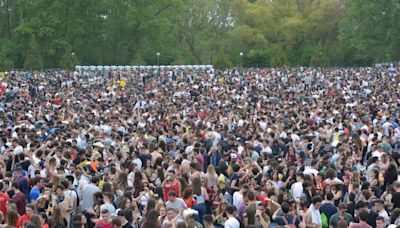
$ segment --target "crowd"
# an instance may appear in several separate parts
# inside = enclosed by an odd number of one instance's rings
[[[399,176],[400,114],[400,67],[370,68],[332,68],[328,69],[296,68],[211,70],[182,70],[166,69],[157,72],[115,71],[104,75],[94,71],[77,72],[59,71],[34,72],[28,75],[9,71],[0,81],[0,227],[13,228],[70,228],[132,228],[178,228],[305,227],[309,228],[342,227],[400,227],[400,180]]]

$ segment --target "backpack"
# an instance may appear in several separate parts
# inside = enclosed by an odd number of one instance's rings
[[[322,228],[328,228],[329,226],[328,219],[326,215],[324,214],[326,213],[321,213]]]
[[[285,227],[294,228],[296,228],[296,224],[297,216],[293,216],[291,224],[289,224],[287,219],[286,216],[282,216],[282,220],[283,219],[285,223]]]

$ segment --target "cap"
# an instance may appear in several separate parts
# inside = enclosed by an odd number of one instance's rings
[[[198,211],[194,210],[189,208],[189,209],[184,210],[183,212],[183,216],[186,217],[190,217],[198,214]]]

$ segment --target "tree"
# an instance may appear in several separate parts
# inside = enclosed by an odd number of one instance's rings
[[[24,58],[24,68],[27,70],[38,70],[42,69],[44,65],[42,56],[40,52],[39,46],[37,42],[35,37],[33,36],[30,41],[29,46],[29,47],[26,52]]]

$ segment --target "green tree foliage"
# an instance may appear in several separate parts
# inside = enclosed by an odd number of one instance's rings
[[[102,65],[157,64],[156,52],[160,52],[160,64],[215,64],[219,67],[239,66],[240,62],[239,52],[244,52],[243,65],[248,67],[313,65],[317,66],[340,65],[369,65],[375,62],[400,60],[400,4],[398,0],[168,0],[68,0],[0,0],[0,68],[25,68],[33,69],[58,67],[71,68],[74,64],[89,65]]]

